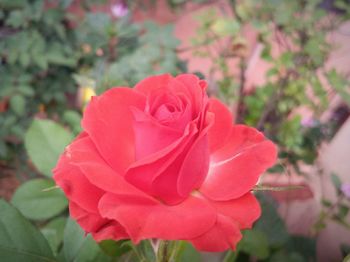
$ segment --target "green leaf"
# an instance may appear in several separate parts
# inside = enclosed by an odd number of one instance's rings
[[[74,261],[74,260],[77,256],[79,252],[79,250],[83,244],[84,240],[84,232],[74,220],[68,219],[64,232],[64,236],[63,239],[64,243],[63,248],[63,252],[65,259],[65,261]]]
[[[98,261],[96,262],[103,261],[111,261],[111,257],[105,255],[96,242],[92,239],[91,235],[85,236],[84,232],[77,223],[73,220],[69,219],[67,222],[64,232],[64,237],[62,253],[63,261],[72,262],[86,262],[90,261],[93,262]]]
[[[8,151],[7,148],[6,144],[5,142],[0,140],[0,157],[4,157],[6,156]]]
[[[326,199],[322,199],[321,202],[323,206],[327,207],[331,207],[332,206],[332,202],[330,202],[330,201]]]
[[[343,204],[339,205],[337,216],[338,218],[342,220],[346,218],[346,217],[349,212],[349,207],[346,205]]]
[[[19,116],[22,116],[25,112],[25,105],[26,103],[24,97],[20,95],[15,95],[11,97],[10,102],[10,106],[13,111]]]
[[[71,110],[66,110],[63,115],[63,121],[69,125],[70,127],[74,132],[76,134],[82,131],[81,127],[80,123],[81,121],[81,116],[78,112]]]
[[[71,67],[75,66],[76,62],[77,61],[73,58],[75,57],[68,57],[63,54],[62,54],[58,52],[51,52],[46,55],[46,57],[48,62],[52,64],[64,66],[71,66]]]
[[[59,0],[59,3],[62,8],[66,9],[67,8],[72,4],[73,0]]]
[[[67,219],[64,217],[57,217],[44,226],[41,230],[42,233],[48,241],[50,245],[51,248],[56,255],[57,252],[59,247],[63,240],[63,234]]]
[[[350,262],[350,254],[348,254],[343,260],[343,262]]]
[[[63,193],[58,188],[53,190],[45,191],[44,189],[55,187],[55,183],[51,180],[47,179],[33,179],[21,185],[16,191],[12,199],[12,204],[20,210],[25,217],[30,219],[37,220],[44,220],[52,217],[60,213],[67,208],[68,203]]]
[[[270,61],[272,61],[271,50],[271,46],[269,45],[265,45],[261,53],[261,58],[264,60],[272,62]]]
[[[26,18],[23,12],[21,11],[16,10],[11,12],[7,20],[6,21],[6,25],[13,26],[11,27],[17,28],[23,26],[24,23]]]
[[[268,241],[266,237],[263,232],[255,229],[254,230],[250,230],[244,231],[242,240],[239,244],[239,249],[250,255],[255,257],[259,259],[265,259],[267,258],[269,254],[269,250]]]
[[[310,57],[316,65],[320,65],[323,63],[323,59],[324,55],[322,49],[320,41],[316,38],[311,38],[306,44],[304,48],[304,50]]]
[[[74,260],[74,262],[111,262],[112,258],[107,255],[102,251],[98,245],[93,239],[91,235],[88,235],[82,245],[77,256]]]
[[[8,9],[8,10],[16,8],[24,8],[27,3],[21,0],[1,0],[1,8],[5,10]]]
[[[27,67],[29,65],[30,61],[30,57],[28,53],[26,52],[22,52],[20,56],[19,55],[19,60],[20,64],[24,67]]]
[[[41,233],[14,208],[3,200],[0,200],[0,253],[1,261],[31,262],[39,262],[44,261],[46,262],[55,261],[49,245]]]
[[[220,19],[216,19],[215,23],[212,25],[212,29],[214,32],[220,36],[236,36],[240,29],[240,25],[236,20],[224,18],[218,18]]]
[[[37,55],[32,57],[34,61],[41,69],[46,70],[47,70],[48,66],[48,61],[46,56],[42,55]]]
[[[294,235],[295,236],[291,236],[286,246],[290,253],[296,252],[301,255],[305,258],[307,258],[306,261],[316,261],[316,241],[315,239],[302,236]]]
[[[282,262],[280,261],[287,262],[305,262],[305,261],[301,255],[302,254],[300,254],[296,252],[292,252],[290,253],[285,250],[282,249],[273,254],[269,260],[269,262]]]
[[[345,77],[343,77],[334,69],[333,69],[327,74],[328,80],[331,85],[339,94],[345,102],[349,105],[350,105],[350,93],[348,87],[349,86],[348,82]]]
[[[99,243],[100,248],[108,255],[114,257],[118,257],[127,252],[131,250],[131,248],[129,244],[128,246],[129,241],[125,240],[118,241],[110,240],[104,240]]]
[[[287,68],[292,68],[294,64],[293,58],[294,54],[291,52],[285,52],[278,58],[280,59],[278,59],[281,64],[282,65],[286,67]]]
[[[25,146],[29,156],[39,171],[45,175],[50,177],[52,168],[54,167],[57,161],[59,156],[63,151],[65,147],[72,139],[72,135],[61,126],[54,122],[50,120],[43,120],[35,119],[32,123],[25,135]]]
[[[342,252],[343,257],[348,255],[349,259],[350,262],[350,245],[346,244],[341,244],[340,246],[341,254]]]
[[[331,180],[333,184],[333,185],[336,189],[339,193],[340,192],[342,183],[340,179],[337,175],[333,173],[332,175],[331,173]]]
[[[278,214],[274,204],[273,200],[268,199],[265,195],[261,194],[257,194],[258,198],[259,198],[262,209],[262,214],[260,218],[255,225],[254,228],[263,232],[266,236],[269,242],[269,246],[276,247],[280,247],[284,245],[288,240],[289,236],[284,223],[280,216]]]
[[[35,93],[32,87],[27,85],[21,85],[17,87],[18,90],[22,95],[30,97],[34,96]]]
[[[190,243],[183,241],[181,241],[178,254],[175,260],[177,262],[197,262],[201,261],[201,257],[200,255],[196,250]]]

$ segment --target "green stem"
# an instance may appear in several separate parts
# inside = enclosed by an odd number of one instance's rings
[[[139,261],[145,261],[145,259],[143,255],[139,252],[137,247],[134,245],[132,244],[130,245],[132,249],[136,255]]]
[[[156,249],[155,251],[156,257],[156,261],[159,262],[169,262],[174,260],[172,258],[175,256],[176,252],[176,241],[173,242],[165,240],[160,240],[157,251]]]
[[[157,256],[157,262],[167,262],[169,261],[168,258],[169,241],[168,241],[164,240],[166,241],[161,241],[159,245],[159,248]]]
[[[180,241],[173,241],[173,243],[170,249],[170,253],[169,258],[170,261],[175,261],[176,258],[180,249]]]
[[[164,240],[154,239],[149,241],[153,249],[156,258],[156,262],[168,262],[175,261],[178,253],[180,249],[180,241],[170,241]]]

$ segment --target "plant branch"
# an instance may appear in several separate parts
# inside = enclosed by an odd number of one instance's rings
[[[287,85],[292,72],[287,70],[287,74],[280,80],[279,88],[276,89],[274,93],[270,98],[263,112],[262,113],[260,118],[256,126],[257,130],[262,130],[264,127],[265,123],[269,116],[275,109],[278,101],[283,95],[283,91],[284,89]]]
[[[232,11],[234,15],[234,16],[238,21],[238,22],[242,23],[243,21],[242,16],[241,18],[237,11],[236,6],[237,2],[236,4],[236,0],[232,0],[230,1],[231,5]]]
[[[160,241],[159,248],[157,251],[156,256],[156,261],[159,262],[169,262],[168,253],[169,250],[168,249],[170,242],[166,240],[162,240],[164,241]]]
[[[246,80],[246,75],[245,77],[246,69],[246,64],[243,57],[241,57],[240,60],[240,70],[239,83],[238,98],[236,110],[236,122],[238,123],[242,123],[244,119],[243,111],[242,110],[244,106],[244,91]]]

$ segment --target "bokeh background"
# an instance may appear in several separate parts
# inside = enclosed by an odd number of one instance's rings
[[[246,232],[236,251],[219,254],[199,254],[189,244],[183,243],[176,261],[342,261],[350,253],[350,27],[350,0],[198,0],[194,1],[176,0],[145,1],[97,0],[0,0],[0,196],[19,210],[20,214],[9,206],[0,208],[0,254],[8,244],[16,250],[23,239],[34,234],[43,235],[58,261],[133,261],[128,243],[104,242],[98,245],[89,237],[84,238],[84,234],[74,222],[68,219],[67,201],[51,179],[51,171],[64,148],[81,129],[80,122],[83,111],[91,96],[102,92],[113,86],[131,86],[147,76],[168,72],[174,74],[189,72],[207,80],[209,94],[218,97],[226,103],[235,116],[235,122],[255,126],[279,146],[279,161],[262,178],[256,192],[263,209],[263,214],[252,230]],[[4,233],[7,229],[13,236],[12,245]],[[145,243],[139,248],[148,248]]]

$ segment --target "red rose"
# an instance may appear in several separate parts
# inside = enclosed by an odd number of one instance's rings
[[[70,202],[70,214],[86,232],[90,233],[98,241],[106,239],[130,239],[136,243],[143,239],[154,238],[172,240],[189,240],[198,250],[211,251],[222,251],[230,248],[234,249],[241,236],[240,230],[250,228],[252,224],[260,215],[260,206],[250,191],[257,182],[261,173],[274,164],[276,157],[276,147],[257,130],[243,125],[233,125],[231,113],[221,102],[214,98],[208,98],[205,91],[207,84],[194,75],[184,74],[176,77],[165,75],[150,77],[137,84],[133,89],[121,87],[110,89],[100,96],[93,97],[84,114],[82,125],[84,130],[66,149],[54,170],[54,179],[66,194]]]

